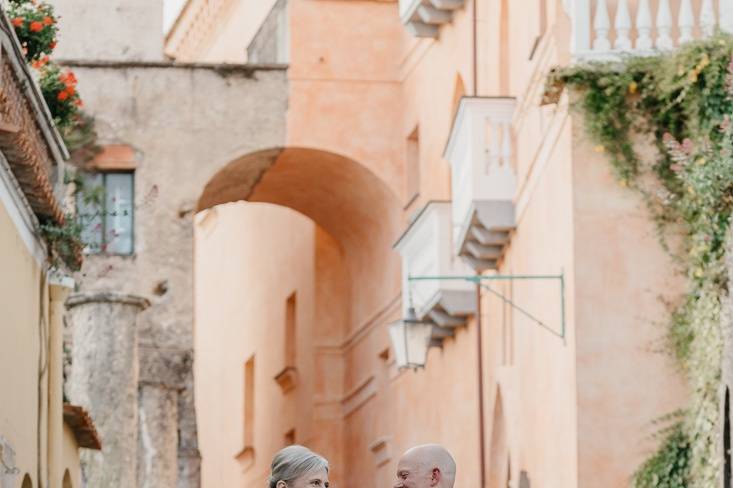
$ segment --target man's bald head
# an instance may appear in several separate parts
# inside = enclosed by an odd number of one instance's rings
[[[450,453],[442,446],[435,444],[427,444],[414,447],[405,452],[398,463],[396,488],[452,488],[455,482],[456,470],[456,464]]]

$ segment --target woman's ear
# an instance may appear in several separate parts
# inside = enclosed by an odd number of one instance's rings
[[[276,488],[287,488],[287,484],[286,482],[281,480],[282,481],[278,481],[276,485]]]

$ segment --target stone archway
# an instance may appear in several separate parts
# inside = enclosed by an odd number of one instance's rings
[[[398,235],[401,221],[401,207],[398,199],[384,182],[363,166],[349,158],[330,152],[307,148],[276,148],[254,152],[238,158],[221,168],[207,183],[197,203],[197,212],[224,203],[240,201],[268,203],[288,207],[312,219],[341,245],[347,257],[351,280],[359,290],[352,290],[352,320],[357,322],[364,319],[372,308],[370,304],[384,302],[392,291],[381,288],[364,288],[360,283],[367,282],[382,283],[387,282],[398,283],[399,263],[397,254],[384,251],[391,249],[394,239]],[[373,265],[381,260],[379,267]]]
[[[216,484],[220,472],[228,470],[230,478],[238,476],[247,487],[260,482],[256,475],[267,468],[266,462],[285,441],[304,443],[326,455],[334,464],[343,466],[344,445],[348,422],[343,413],[352,356],[345,345],[373,315],[399,296],[400,266],[397,254],[390,249],[401,222],[401,207],[397,198],[378,177],[359,163],[341,155],[310,148],[279,148],[259,151],[232,160],[211,177],[197,203],[196,250],[196,330],[194,341],[200,436],[204,457],[202,468],[203,482]],[[297,361],[289,364],[285,358],[288,313],[297,317]],[[234,291],[234,300],[212,290],[215,286]],[[235,471],[231,455],[236,453],[240,473]],[[222,440],[223,424],[234,427],[223,434],[230,439]],[[231,325],[232,316],[243,318]],[[297,302],[297,312],[290,311]]]

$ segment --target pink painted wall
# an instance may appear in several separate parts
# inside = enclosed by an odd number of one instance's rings
[[[459,464],[457,487],[479,486],[476,332],[475,320],[431,352],[424,372],[396,372],[385,325],[399,316],[401,307],[396,255],[390,246],[415,211],[429,200],[450,198],[450,165],[442,158],[458,96],[474,94],[471,1],[440,29],[439,40],[413,40],[400,23],[395,2],[323,0],[290,1],[291,55],[286,151],[251,194],[240,197],[295,208],[315,221],[281,208],[242,204],[215,207],[219,217],[200,216],[196,244],[196,297],[197,399],[205,486],[252,485],[263,481],[271,455],[282,445],[284,432],[295,424],[298,440],[320,450],[334,462],[333,477],[342,487],[390,486],[399,452],[419,442],[441,442],[451,449]],[[672,298],[681,285],[657,241],[640,199],[612,181],[604,156],[593,152],[565,99],[557,106],[539,107],[544,77],[551,66],[569,62],[569,21],[559,2],[547,0],[543,24],[539,1],[479,1],[477,94],[517,96],[513,128],[518,187],[515,202],[518,224],[499,272],[506,274],[565,274],[566,339],[562,340],[486,293],[484,297],[485,431],[490,488],[501,485],[510,459],[513,484],[525,470],[534,486],[549,488],[624,486],[650,449],[651,421],[679,406],[685,396],[681,380],[667,359],[653,350],[667,312],[658,299],[663,292]],[[285,298],[296,286],[303,311],[300,349],[308,360],[298,364],[298,387],[284,395],[272,378],[282,367],[279,357]],[[559,332],[561,325],[560,297],[557,282],[497,282],[496,288]],[[245,471],[233,457],[241,448],[242,366],[252,353],[257,353],[257,426],[254,461]],[[421,186],[418,200],[407,207],[405,159],[408,135],[419,126]]]

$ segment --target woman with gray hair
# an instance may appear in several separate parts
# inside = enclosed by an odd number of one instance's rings
[[[329,465],[326,459],[305,447],[297,445],[291,445],[278,452],[273,459],[271,466],[271,474],[269,479],[268,488],[326,488],[330,487],[328,477]]]

